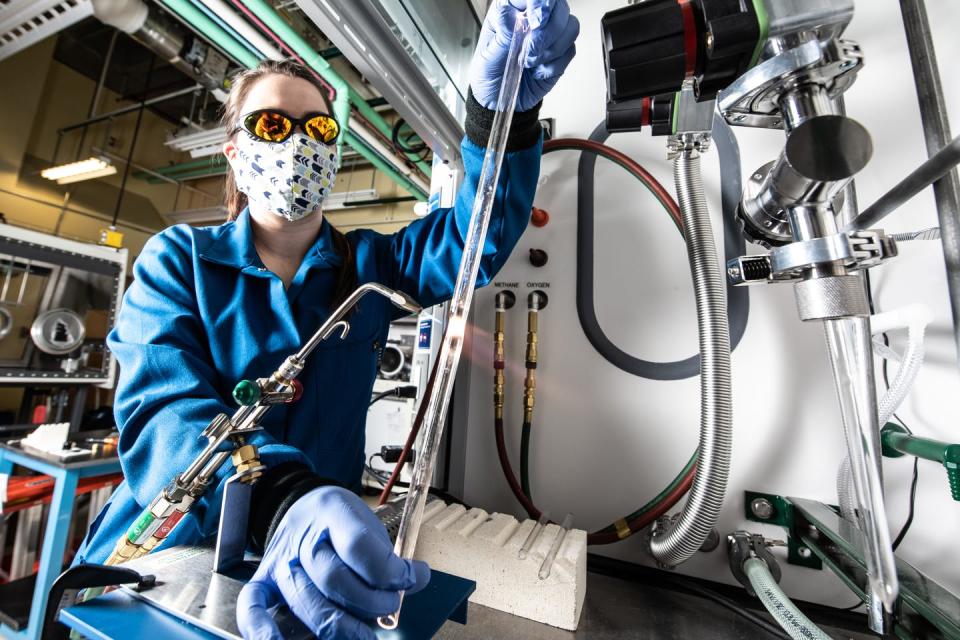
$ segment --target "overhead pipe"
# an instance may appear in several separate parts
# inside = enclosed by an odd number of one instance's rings
[[[385,173],[395,182],[418,198],[425,200],[428,192],[400,173],[374,150],[373,146],[349,131],[350,113],[350,96],[354,95],[358,112],[383,132],[389,132],[389,125],[358,95],[349,86],[270,6],[257,0],[242,0],[247,7],[282,38],[287,40],[308,65],[316,70],[335,90],[334,113],[345,132],[340,139],[355,148],[377,168]],[[203,37],[248,68],[256,67],[259,60],[187,0],[159,0]],[[147,26],[160,24],[141,0],[94,0],[95,14],[104,22],[132,34],[140,33]],[[158,101],[193,91],[191,88],[126,108],[65,128],[61,132],[89,124],[131,111]],[[168,56],[175,48],[178,54],[183,43],[170,36],[154,37],[152,49],[157,50],[160,44],[166,43]],[[163,33],[172,33],[168,28]]]
[[[240,45],[258,59],[265,57],[264,53],[252,44],[220,16],[205,4],[199,0],[189,0],[193,7],[202,13],[225,32],[229,35],[231,39]]]
[[[102,22],[128,34],[134,39],[189,76],[195,77],[196,73],[191,65],[181,56],[190,36],[180,24],[160,12],[151,9],[141,0],[92,0],[93,14]],[[220,47],[230,56],[230,50],[233,49],[252,57],[240,44],[228,37],[221,37]],[[212,35],[205,32],[202,34],[209,39],[214,40]],[[212,89],[221,89],[221,86],[208,86]]]
[[[260,60],[188,0],[159,0],[161,4],[180,17],[184,22],[192,27],[228,56],[248,68],[255,66]]]
[[[353,105],[361,116],[387,139],[391,138],[392,128],[346,81],[342,79],[325,59],[316,51],[287,23],[279,15],[273,8],[263,0],[238,0],[270,29],[282,39],[302,58],[307,65],[319,73],[338,93],[334,103],[335,114],[346,130],[350,129],[346,125],[349,114],[349,104]],[[429,165],[422,161],[416,164],[429,176]],[[343,103],[337,107],[342,95]]]
[[[140,108],[149,106],[185,95],[202,89],[202,85],[196,85],[138,102],[116,110],[63,127],[57,130],[58,134],[62,134],[80,128],[84,127],[117,117],[121,115],[139,110]]]
[[[198,0],[205,6],[217,15],[264,56],[273,60],[283,60],[285,57],[281,51],[265,37],[234,11],[230,7],[225,0]]]

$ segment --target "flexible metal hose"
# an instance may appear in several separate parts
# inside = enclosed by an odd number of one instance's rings
[[[729,473],[732,439],[732,416],[729,332],[727,318],[725,281],[720,269],[700,172],[700,153],[695,149],[685,149],[677,156],[674,166],[674,175],[682,217],[686,244],[696,300],[701,368],[700,380],[701,396],[699,448],[700,457],[691,491],[679,519],[667,530],[654,536],[651,542],[651,552],[657,561],[668,566],[675,566],[689,559],[701,546],[716,525],[722,505]]]
[[[771,574],[767,565],[761,558],[749,558],[743,565],[744,572],[749,580],[753,589],[769,613],[786,632],[795,640],[831,640],[829,636],[818,627],[805,615],[801,612],[779,587]]]

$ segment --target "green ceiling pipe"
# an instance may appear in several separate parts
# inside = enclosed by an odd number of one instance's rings
[[[294,51],[336,90],[338,102],[343,95],[356,107],[360,114],[389,139],[392,134],[392,128],[375,109],[353,90],[347,82],[341,78],[319,52],[315,51],[278,13],[263,0],[240,0],[244,4]],[[335,113],[344,130],[347,130],[349,111],[341,112],[334,104]],[[415,163],[429,176],[431,172],[430,164],[422,160]]]
[[[403,188],[419,198],[427,199],[424,192],[349,132],[350,96],[355,98],[358,110],[377,128],[389,135],[390,128],[379,114],[363,101],[317,52],[268,5],[262,0],[241,0],[245,5],[296,52],[333,87],[336,92],[334,103],[334,114],[340,121],[343,133],[338,141],[338,147],[345,141]],[[161,2],[204,36],[248,68],[254,67],[260,61],[231,36],[186,0],[161,0]]]
[[[881,431],[881,439],[883,455],[889,457],[899,457],[905,454],[940,463],[945,467],[953,499],[960,502],[960,444],[950,444],[915,436],[909,434],[904,427],[894,423],[887,423]]]
[[[189,0],[161,0],[162,4],[175,13],[230,56],[247,67],[255,67],[259,59],[206,15],[195,7]]]
[[[393,180],[419,200],[426,200],[428,195],[421,190],[420,187],[398,172],[384,160],[373,150],[368,148],[365,143],[351,132],[348,132],[346,136],[346,142],[355,149],[368,160],[378,169],[390,175]]]

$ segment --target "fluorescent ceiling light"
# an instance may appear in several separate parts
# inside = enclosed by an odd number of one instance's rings
[[[220,127],[212,129],[190,132],[172,137],[165,142],[166,146],[178,151],[189,152],[192,158],[204,157],[218,154],[222,152],[222,146],[227,140],[226,128]]]
[[[42,170],[40,175],[47,179],[55,181],[59,184],[67,184],[114,174],[118,171],[115,166],[107,160],[99,157],[92,157],[84,160],[52,167]]]

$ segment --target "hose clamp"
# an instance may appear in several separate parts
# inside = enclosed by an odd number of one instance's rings
[[[754,534],[741,530],[737,530],[727,536],[727,546],[729,566],[733,575],[744,587],[750,596],[757,596],[743,569],[744,563],[751,558],[759,558],[765,562],[774,580],[779,584],[782,574],[781,569],[776,559],[769,550],[769,546],[776,545],[776,541],[766,541],[762,535]]]

